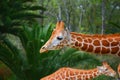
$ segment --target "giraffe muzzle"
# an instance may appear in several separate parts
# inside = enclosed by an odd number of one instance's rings
[[[43,53],[49,51],[47,50],[46,50],[44,46],[40,49],[40,53]]]

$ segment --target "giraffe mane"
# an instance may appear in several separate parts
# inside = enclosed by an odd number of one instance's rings
[[[104,37],[120,37],[120,33],[110,34],[80,34],[75,32],[71,32],[71,34],[74,34],[79,36],[79,35],[83,37],[95,37],[99,38]]]
[[[88,72],[92,72],[96,70],[98,68],[88,69],[79,69],[67,67],[65,68],[76,71]]]

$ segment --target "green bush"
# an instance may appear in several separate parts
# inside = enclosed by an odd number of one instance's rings
[[[0,3],[0,12],[1,10],[0,15],[0,35],[4,33],[8,33],[15,34],[19,31],[21,30],[21,26],[27,23],[32,24],[30,23],[36,22],[34,18],[43,18],[43,15],[41,15],[36,11],[41,10],[42,10],[42,11],[46,9],[44,8],[41,6],[40,7],[37,3],[36,4],[34,0],[1,0]]]

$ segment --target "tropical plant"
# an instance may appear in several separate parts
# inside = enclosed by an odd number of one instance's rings
[[[15,46],[11,40],[11,38],[7,37],[4,38],[3,42],[0,43],[0,52],[1,50],[0,56],[0,60],[4,63],[15,73],[16,77],[20,80],[37,80],[41,77],[39,77],[40,72],[39,67],[40,69],[40,58],[39,49],[41,45],[42,47],[42,39],[43,35],[47,35],[43,33],[41,28],[43,27],[39,28],[41,27],[37,25],[35,27],[35,24],[33,28],[33,26],[31,27],[25,26],[23,27],[21,32],[18,32],[20,33],[16,35],[19,36],[21,41],[21,44],[23,46],[19,46],[23,48],[21,49],[20,49]],[[18,40],[17,42],[19,43],[16,45],[19,45],[20,43]],[[44,38],[43,39],[44,41]]]
[[[36,22],[34,18],[43,18],[43,15],[40,15],[38,12],[38,10],[44,10],[45,12],[45,7],[44,9],[41,5],[40,7],[37,3],[34,3],[37,1],[31,0],[15,0],[17,1],[13,0],[1,0],[0,4],[0,8],[1,12],[0,13],[0,41],[1,49],[0,49],[1,51],[0,56],[2,57],[1,59],[7,66],[8,64],[10,68],[11,69],[12,69],[13,73],[15,69],[16,69],[15,73],[17,76],[17,77],[25,79],[24,72],[23,75],[20,71],[21,69],[19,68],[15,68],[18,66],[19,66],[23,63],[20,61],[20,57],[18,58],[17,56],[20,55],[19,51],[16,47],[16,46],[12,45],[14,44],[12,43],[7,39],[8,38],[8,34],[10,37],[10,34],[17,35],[21,30],[22,32],[22,25],[30,23],[28,24],[30,24],[34,22]],[[18,76],[17,72],[20,73],[21,73],[21,75],[19,74]],[[6,57],[4,53],[7,53],[5,54],[9,57]],[[12,56],[16,56],[16,59],[14,57]],[[14,68],[13,66],[15,65],[15,66]],[[5,37],[7,36],[7,38]],[[23,57],[22,55],[21,57]],[[8,63],[7,61],[8,59]],[[12,61],[13,59],[13,63]],[[16,65],[15,64],[17,64],[17,66]],[[22,68],[22,66],[20,67]],[[15,54],[12,54],[13,53]]]
[[[43,18],[43,15],[39,15],[41,14],[37,13],[37,10],[45,10],[45,8],[43,8],[43,7],[36,4],[34,0],[1,0],[0,3],[0,12],[1,10],[0,15],[0,34],[4,33],[8,33],[15,34],[19,31],[21,30],[20,27],[22,25],[27,23],[31,24],[30,23],[35,21],[34,17],[35,18]]]

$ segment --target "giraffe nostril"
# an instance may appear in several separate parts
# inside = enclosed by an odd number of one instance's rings
[[[45,49],[44,45],[42,48],[43,49]]]

